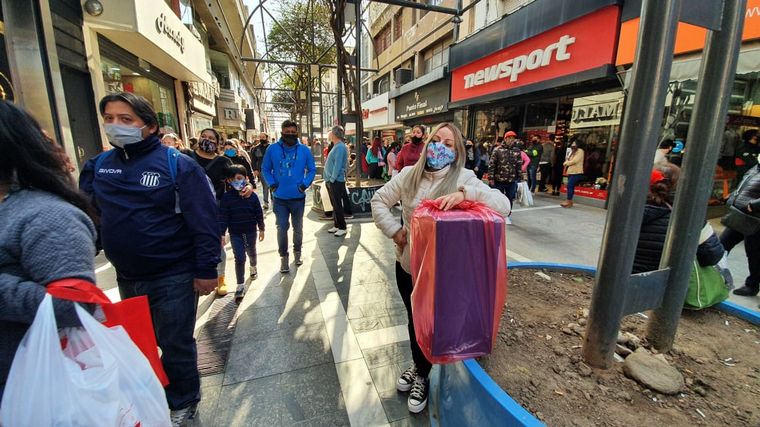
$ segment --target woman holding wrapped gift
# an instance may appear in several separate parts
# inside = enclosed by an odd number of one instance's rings
[[[399,291],[408,313],[408,327],[414,364],[397,379],[397,390],[404,392],[409,391],[408,408],[410,412],[419,413],[427,406],[428,378],[432,365],[425,357],[416,340],[411,308],[411,295],[413,287],[410,264],[410,254],[407,236],[411,234],[408,229],[414,209],[425,199],[437,199],[442,210],[449,210],[465,200],[481,202],[505,217],[510,213],[511,207],[507,198],[500,192],[489,187],[477,178],[474,172],[464,167],[467,157],[461,131],[452,123],[442,123],[433,130],[422,148],[422,154],[414,166],[405,167],[383,187],[377,191],[371,202],[374,221],[386,236],[393,239],[396,246],[396,278]],[[404,226],[392,215],[391,208],[400,201],[403,207],[402,217]]]

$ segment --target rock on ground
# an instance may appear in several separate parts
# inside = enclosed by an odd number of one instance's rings
[[[655,356],[642,347],[626,358],[623,367],[625,375],[635,380],[641,384],[651,389],[664,394],[671,395],[676,394],[684,388],[684,380],[683,376],[677,369],[673,367],[660,355]]]

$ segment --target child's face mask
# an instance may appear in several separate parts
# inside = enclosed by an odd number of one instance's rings
[[[230,184],[234,189],[238,191],[242,191],[244,189],[247,184],[247,180],[245,179],[241,179],[237,180],[233,180]]]

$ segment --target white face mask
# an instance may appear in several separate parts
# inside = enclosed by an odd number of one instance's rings
[[[136,143],[143,140],[142,131],[147,125],[139,128],[117,124],[105,123],[103,126],[110,143],[116,147],[123,148],[127,145]]]

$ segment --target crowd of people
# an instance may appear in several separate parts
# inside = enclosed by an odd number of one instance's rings
[[[100,249],[115,268],[121,297],[147,296],[162,360],[169,382],[165,390],[173,425],[182,425],[193,416],[201,398],[194,330],[199,294],[227,295],[225,245],[231,242],[235,268],[235,299],[244,298],[246,280],[258,277],[256,243],[265,240],[265,213],[271,206],[276,222],[281,275],[290,273],[291,257],[296,266],[302,265],[303,227],[307,193],[317,175],[313,148],[299,138],[298,123],[283,121],[279,140],[262,132],[254,143],[225,137],[212,128],[204,129],[186,143],[174,133],[162,133],[156,113],[146,99],[128,92],[105,96],[98,105],[111,148],[85,163],[77,183],[67,157],[30,115],[12,104],[0,100],[0,141],[6,154],[0,158],[0,305],[0,397],[17,347],[33,320],[48,283],[73,277],[95,284],[93,258]],[[325,148],[323,176],[333,209],[333,227],[326,231],[339,237],[347,234],[346,219],[353,215],[345,184],[359,161],[367,166],[360,172],[370,179],[387,180],[370,201],[375,224],[396,246],[396,283],[408,314],[408,327],[414,363],[399,376],[395,387],[408,395],[408,410],[419,414],[427,405],[431,365],[417,344],[411,307],[412,279],[409,244],[412,211],[425,199],[435,199],[442,210],[450,210],[466,199],[482,203],[504,217],[510,216],[519,181],[527,181],[528,190],[558,195],[567,176],[567,200],[561,205],[572,208],[574,188],[584,175],[585,155],[582,140],[533,136],[525,144],[510,130],[488,146],[469,141],[453,123],[442,123],[428,132],[424,126],[414,126],[401,143],[376,138],[352,148],[341,125],[331,128]],[[658,156],[654,166],[633,273],[657,269],[678,179],[679,168]],[[728,227],[717,237],[707,226],[697,256],[700,265],[712,265],[743,240],[751,272],[736,295],[757,295],[760,290],[760,232],[750,233]],[[755,159],[730,203],[745,215],[760,222],[760,168]],[[79,326],[72,302],[54,299],[58,327]],[[400,220],[391,210],[401,204]]]

